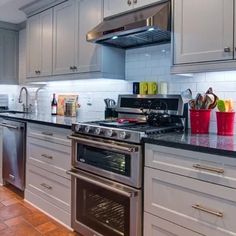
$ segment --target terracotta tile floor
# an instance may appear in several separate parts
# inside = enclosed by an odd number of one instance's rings
[[[75,233],[70,231],[41,212],[33,207],[29,203],[24,202],[23,198],[8,188],[0,186],[0,236],[39,236],[43,235],[48,236],[80,236]]]

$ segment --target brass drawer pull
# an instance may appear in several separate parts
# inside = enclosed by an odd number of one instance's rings
[[[192,205],[192,208],[205,212],[216,216],[219,217],[223,217],[223,213],[219,211],[219,212],[206,208],[198,204],[194,204],[196,205]]]
[[[51,136],[53,136],[53,133],[49,132],[40,132],[44,135]]]
[[[46,154],[42,154],[41,156],[48,159],[53,159],[53,156],[50,156]]]
[[[224,173],[224,169],[220,168],[216,168],[203,165],[197,164],[193,164],[193,168],[201,170],[205,170],[210,172],[214,172],[218,174],[222,174]]]
[[[41,183],[40,185],[45,188],[49,190],[53,189],[52,188],[52,187],[44,183]]]

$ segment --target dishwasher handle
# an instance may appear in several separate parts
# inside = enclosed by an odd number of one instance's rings
[[[17,126],[10,125],[6,123],[0,123],[0,126],[13,129],[19,129],[19,127]]]

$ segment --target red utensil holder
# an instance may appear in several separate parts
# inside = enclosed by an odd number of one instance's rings
[[[198,110],[190,110],[190,117],[191,133],[194,134],[208,134],[209,132],[210,119],[211,111],[210,109],[202,109]]]
[[[233,136],[234,134],[234,126],[235,112],[216,112],[217,124],[217,134],[220,135],[229,136]]]

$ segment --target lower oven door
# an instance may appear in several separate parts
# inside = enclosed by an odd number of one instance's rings
[[[114,141],[95,138],[79,135],[81,136],[69,136],[72,140],[72,165],[77,168],[94,173],[101,176],[135,187],[136,188],[140,188],[142,184],[142,153],[141,146],[137,145],[120,142],[114,142]]]
[[[100,177],[78,170],[67,171],[72,177],[72,228],[83,235],[90,236],[140,236],[142,231],[141,226],[142,213],[141,212],[141,190],[134,189]]]

